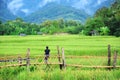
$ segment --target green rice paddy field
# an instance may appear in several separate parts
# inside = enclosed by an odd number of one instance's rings
[[[92,36],[94,37],[87,36],[71,35],[49,35],[47,36],[27,36],[23,37],[19,36],[0,36],[0,56],[9,55],[15,55],[19,54],[23,55],[26,54],[27,48],[30,48],[31,50],[31,55],[43,55],[45,47],[48,46],[49,46],[49,47],[51,51],[51,55],[57,54],[57,46],[62,47],[65,49],[65,54],[68,55],[107,55],[107,47],[109,43],[111,45],[112,53],[115,49],[116,50],[120,51],[120,37],[116,38],[118,37],[104,36]]]
[[[112,55],[112,57],[115,49],[116,51],[117,49],[118,53],[117,65],[120,66],[120,37],[106,36],[90,36],[70,35],[31,35],[29,36],[23,36],[25,37],[19,36],[0,36],[0,57],[15,56],[19,55],[24,56],[26,55],[28,47],[29,49],[30,47],[30,54],[31,56],[35,56],[44,55],[44,50],[46,46],[50,46],[49,47],[51,51],[50,54],[52,55],[50,56],[57,55],[57,47],[58,45],[61,49],[63,47],[65,51],[65,56],[102,56],[107,57],[107,47],[109,43],[111,45],[111,49]],[[34,65],[30,66],[30,71],[28,72],[25,66],[23,67],[14,67],[4,68],[0,69],[0,80],[120,80],[120,69],[113,69],[110,71],[106,69],[102,69],[84,68],[66,67],[66,70],[59,70],[59,65],[51,65],[49,69],[45,69],[46,65],[38,66],[32,66]],[[72,58],[74,59],[69,58],[67,59],[66,57],[66,64],[81,64],[87,66],[94,66],[92,65],[99,66],[103,66],[107,65],[107,58],[87,58],[89,59],[81,58]],[[56,59],[49,59],[50,62],[54,62],[59,61]],[[2,64],[4,63],[0,63],[0,65]],[[112,60],[113,62],[113,57]]]

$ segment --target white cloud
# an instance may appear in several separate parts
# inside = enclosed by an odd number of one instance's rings
[[[97,3],[97,4],[101,4],[101,0],[98,0]]]
[[[47,4],[47,3],[59,1],[60,0],[42,0],[44,1],[40,2],[39,7],[41,7]]]
[[[89,0],[80,0],[80,1],[73,4],[73,7],[81,8],[85,8],[85,5],[86,7],[89,3]]]
[[[27,14],[29,13],[29,9],[22,9],[20,10]]]
[[[13,0],[8,4],[8,8],[12,11],[10,12],[13,12],[13,14],[17,14],[15,13],[24,5],[22,0]]]
[[[103,2],[107,0],[97,0],[97,4],[99,5]]]
[[[67,0],[68,3],[70,0]]]
[[[93,7],[98,7],[96,6],[100,5],[105,1],[107,0],[97,0],[96,4],[93,5]]]

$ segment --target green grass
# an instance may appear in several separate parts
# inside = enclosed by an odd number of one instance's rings
[[[0,36],[0,54],[1,56],[6,55],[15,55],[20,54],[25,55],[28,47],[29,48],[31,49],[31,55],[43,55],[44,53],[45,46],[47,46],[48,45],[51,50],[51,55],[57,54],[57,47],[55,46],[59,45],[60,47],[64,47],[65,51],[65,54],[68,55],[107,55],[107,45],[110,44],[111,46],[112,52],[112,54],[114,50],[118,50],[120,53],[120,36],[119,38],[110,36],[92,36],[94,37],[87,36],[71,35],[49,35],[45,36],[28,36],[24,37],[18,36]]]
[[[119,77],[120,71],[120,70],[110,70],[112,71],[106,70],[97,69],[95,70],[84,70],[78,69],[80,70],[74,69],[76,70],[71,70],[70,68],[66,70],[61,71],[58,69],[51,70],[47,71],[40,69],[32,70],[29,72],[28,73],[26,67],[17,67],[15,68],[8,68],[0,70],[0,80],[120,80],[120,75]]]
[[[93,37],[88,36],[70,35],[33,35],[31,36],[27,36],[23,37],[19,36],[0,36],[0,57],[9,56],[16,56],[19,54],[25,57],[25,56],[27,52],[27,48],[30,48],[30,55],[33,56],[44,55],[44,50],[46,46],[50,46],[49,47],[51,51],[51,56],[57,54],[57,45],[61,46],[60,47],[60,48],[64,47],[65,51],[65,56],[69,55],[90,56],[105,56],[107,57],[107,47],[109,43],[111,46],[112,56],[114,52],[114,50],[117,50],[118,52],[118,56],[120,55],[120,37],[106,36],[91,36]],[[120,69],[116,69],[109,71],[105,69],[87,69],[83,68],[67,67],[66,70],[59,71],[59,65],[50,65],[50,69],[45,69],[46,65],[41,65],[43,66],[30,66],[30,72],[27,71],[26,67],[13,67],[0,69],[0,80],[120,80]],[[107,65],[107,58],[74,58],[75,59],[66,58],[66,64],[79,64],[87,66],[91,66],[96,65],[96,66],[103,65]],[[49,58],[49,62],[58,62],[58,61],[57,57],[56,59]],[[0,63],[0,66],[7,64],[11,64],[12,63]],[[118,57],[117,62],[117,65],[120,65],[120,61]],[[37,62],[42,62],[42,59],[38,59]],[[37,61],[32,60],[34,61],[30,61],[34,63]],[[11,62],[14,63],[18,63],[16,62]],[[112,60],[113,62],[113,57]]]

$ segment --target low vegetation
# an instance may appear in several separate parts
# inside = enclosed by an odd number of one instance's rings
[[[60,69],[46,70],[42,70],[38,69],[36,70],[32,70],[29,72],[27,72],[26,67],[19,67],[17,68],[8,68],[0,69],[0,80],[17,80],[15,79],[20,80],[119,80],[120,78],[119,73],[120,75],[120,70],[110,70],[112,71],[104,70],[99,70],[101,69],[93,70],[80,70],[82,69],[76,70],[77,69],[73,70],[69,69],[62,71],[58,70]]]

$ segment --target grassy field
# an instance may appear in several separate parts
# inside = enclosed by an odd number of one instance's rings
[[[7,55],[13,55],[22,54],[22,55],[26,54],[27,48],[30,48],[31,50],[31,55],[40,55],[38,54],[42,55],[44,54],[44,50],[46,46],[50,46],[49,47],[51,50],[51,55],[57,54],[57,47],[55,46],[59,45],[60,47],[64,47],[65,51],[65,54],[68,55],[107,55],[107,47],[109,43],[111,45],[112,53],[114,50],[118,50],[120,53],[120,36],[119,38],[115,37],[107,36],[92,36],[94,37],[87,36],[71,35],[52,35],[44,36],[40,35],[42,36],[27,36],[23,37],[19,36],[0,36],[0,56]]]
[[[51,51],[51,56],[57,54],[57,45],[59,45],[59,47],[63,47],[65,50],[65,56],[72,55],[77,56],[75,55],[84,56],[107,56],[107,47],[109,43],[111,46],[112,54],[113,56],[114,50],[117,50],[119,52],[118,55],[119,57],[120,53],[120,37],[106,36],[91,36],[93,37],[88,36],[70,35],[36,35],[38,36],[33,35],[31,36],[23,36],[25,37],[17,36],[0,36],[0,57],[13,56],[15,56],[19,54],[25,56],[27,51],[27,47],[31,49],[30,53],[32,57],[33,56],[44,55],[44,50],[46,46],[50,46],[49,47]],[[120,69],[115,69],[110,71],[105,69],[89,69],[83,68],[67,67],[66,70],[61,71],[60,69],[59,71],[59,65],[53,66],[55,65],[50,65],[52,66],[48,69],[45,69],[46,65],[41,65],[43,66],[30,66],[30,72],[27,72],[27,71],[26,67],[13,67],[0,69],[0,80],[120,80]],[[107,65],[107,58],[92,58],[88,59],[82,58],[76,58],[72,59],[68,58],[70,59],[66,59],[66,64],[79,64],[92,66],[93,65]],[[49,59],[50,62],[54,61],[54,62],[59,60],[56,59]],[[117,61],[117,65],[120,65],[120,60],[118,57]],[[1,62],[0,65],[2,64]]]

